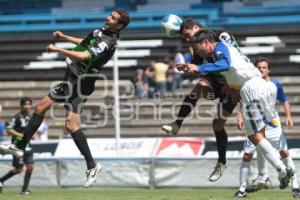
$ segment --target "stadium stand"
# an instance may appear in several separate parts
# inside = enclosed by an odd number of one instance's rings
[[[118,6],[123,7],[131,11],[132,21],[127,32],[123,35],[118,52],[119,56],[121,87],[121,116],[125,118],[121,122],[122,137],[161,136],[160,125],[171,121],[174,117],[173,109],[177,110],[183,97],[191,88],[191,83],[182,89],[177,91],[165,100],[151,99],[153,100],[137,99],[133,97],[132,86],[129,80],[137,68],[145,68],[153,58],[163,59],[167,57],[172,57],[175,49],[179,48],[183,52],[187,52],[187,46],[177,38],[166,38],[160,31],[160,20],[166,14],[171,12],[184,17],[194,17],[201,23],[210,27],[225,28],[234,33],[242,51],[244,52],[253,60],[258,56],[265,56],[271,60],[272,68],[272,74],[280,78],[291,101],[295,124],[294,129],[286,131],[288,137],[296,137],[300,126],[299,87],[300,70],[299,66],[300,60],[299,38],[300,30],[300,4],[296,1],[289,0],[272,5],[265,1],[226,1],[186,0],[183,7],[181,1],[172,1],[166,0],[162,6],[161,1],[156,0],[140,1],[101,1],[93,0],[88,3],[84,1],[57,0],[53,1],[32,0],[26,1],[26,5],[19,0],[0,0],[0,15],[0,71],[1,91],[0,103],[3,108],[3,115],[6,120],[18,110],[18,98],[24,95],[32,96],[35,101],[47,94],[51,81],[61,79],[64,74],[65,64],[63,58],[55,54],[48,54],[45,50],[48,43],[52,42],[65,47],[72,48],[73,46],[68,43],[57,42],[50,39],[51,31],[58,29],[74,35],[85,35],[87,30],[99,27],[105,20],[106,12]],[[112,111],[113,97],[111,93],[112,83],[112,62],[102,71],[108,78],[109,91],[108,95],[103,95],[104,89],[102,80],[97,83],[97,91],[91,98],[90,102],[82,116],[83,126],[89,137],[113,137],[114,129]],[[187,119],[181,131],[182,136],[211,136],[211,124],[212,116],[206,112],[215,109],[215,105],[210,102],[200,100],[199,109],[195,110],[192,116],[201,115],[201,121],[194,118]],[[48,113],[47,118],[50,125],[50,138],[60,138],[65,137],[63,130],[64,122],[62,118],[65,113],[63,107],[58,106],[53,112]],[[233,116],[227,125],[230,135],[244,135],[235,128],[235,120]],[[56,120],[49,120],[52,115],[56,116]],[[134,114],[135,109],[139,109],[139,113]],[[107,120],[107,126],[102,125]],[[82,13],[78,13],[79,8]],[[128,120],[131,116],[132,120]]]

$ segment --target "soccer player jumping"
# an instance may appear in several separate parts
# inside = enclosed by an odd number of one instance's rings
[[[209,31],[206,30],[197,32],[192,40],[194,47],[198,53],[203,53],[207,55],[213,55],[215,59],[214,63],[203,64],[198,66],[192,64],[182,65],[177,65],[178,70],[193,73],[200,73],[223,72],[230,87],[239,91],[240,93],[242,105],[242,116],[243,116],[246,133],[251,142],[256,146],[257,151],[259,151],[277,171],[281,189],[285,188],[288,186],[290,179],[294,174],[294,170],[284,165],[268,140],[264,137],[266,125],[279,126],[280,123],[277,118],[276,112],[273,106],[269,104],[270,100],[272,97],[258,69],[251,63],[249,59],[235,48],[224,43],[215,41],[214,35]]]
[[[213,171],[209,177],[209,181],[214,182],[220,179],[223,174],[226,167],[226,153],[228,136],[224,127],[228,117],[230,116],[234,109],[239,98],[238,92],[231,93],[229,98],[228,89],[225,93],[221,91],[225,89],[226,82],[225,77],[219,73],[210,73],[202,76],[201,78],[192,90],[184,99],[178,113],[177,118],[174,122],[162,126],[162,130],[169,134],[173,135],[177,134],[184,120],[189,114],[195,106],[197,102],[200,98],[204,98],[208,100],[213,100],[219,97],[219,102],[217,108],[217,113],[212,123],[213,130],[215,134],[218,154],[218,161]],[[194,19],[190,18],[183,19],[180,29],[180,36],[188,42],[190,42],[192,38],[197,31],[206,29]],[[210,56],[194,53],[191,63],[198,65],[203,63],[207,60],[209,62],[213,62],[213,58]],[[231,42],[232,41],[228,33],[221,30],[214,31],[214,36],[217,41]]]
[[[107,18],[104,27],[99,29],[94,30],[87,35],[84,39],[66,35],[59,31],[54,31],[53,36],[57,39],[73,43],[77,45],[73,50],[68,50],[49,44],[47,48],[48,52],[56,52],[66,56],[67,69],[65,74],[64,81],[52,89],[36,106],[35,111],[24,132],[24,137],[17,144],[8,146],[0,145],[0,148],[20,158],[27,144],[42,122],[46,111],[57,102],[63,102],[67,111],[67,119],[65,125],[66,130],[70,133],[77,147],[86,160],[87,168],[87,179],[84,186],[89,187],[95,182],[98,174],[102,168],[100,164],[96,164],[92,156],[85,136],[79,126],[79,115],[82,107],[87,97],[94,91],[94,87],[97,76],[103,67],[112,57],[117,47],[120,33],[130,22],[130,17],[126,10],[120,9],[115,9]]]

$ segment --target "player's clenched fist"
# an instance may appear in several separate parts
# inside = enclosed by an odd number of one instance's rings
[[[57,39],[63,39],[65,35],[61,32],[59,31],[55,31],[54,33],[53,31],[53,36]]]
[[[51,44],[50,43],[47,47],[47,51],[50,52],[55,52],[57,48],[56,47],[55,45]]]

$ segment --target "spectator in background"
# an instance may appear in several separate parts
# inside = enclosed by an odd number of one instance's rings
[[[154,93],[156,88],[156,84],[154,80],[154,71],[153,64],[151,63],[155,63],[155,60],[152,60],[150,63],[150,64],[146,69],[144,73],[145,78],[148,84],[148,96],[149,98],[153,98]]]
[[[134,85],[135,91],[135,96],[138,97],[142,97],[144,94],[148,92],[148,87],[149,89],[148,82],[148,81],[144,74],[144,70],[142,69],[137,69],[135,75],[131,80]]]
[[[166,74],[166,78],[167,82],[166,81],[167,91],[173,93],[174,93],[174,92],[176,88],[176,71],[174,70],[177,70],[174,64],[174,61],[173,60],[169,60],[168,67],[169,65],[169,67]]]
[[[185,58],[182,52],[178,49],[177,48],[177,53],[175,54],[174,61],[175,67],[178,64],[186,64]],[[175,85],[176,89],[178,89],[182,87],[182,77],[183,73],[182,71],[178,71],[176,67],[175,68]]]
[[[154,70],[154,79],[156,86],[155,92],[158,93],[160,98],[165,98],[166,88],[166,77],[167,71],[169,68],[168,63],[169,59],[168,61],[166,58],[164,62],[154,62],[156,61],[151,62],[151,66]]]
[[[6,124],[4,120],[2,118],[2,113],[0,113],[0,143],[3,139],[3,138],[6,134],[6,129],[5,131],[6,127]]]

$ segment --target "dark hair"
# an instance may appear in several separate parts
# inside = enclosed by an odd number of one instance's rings
[[[198,21],[192,18],[187,18],[185,19],[184,19],[180,26],[180,30],[179,33],[182,34],[183,30],[186,29],[192,29],[195,25],[202,29],[204,29],[206,28],[199,23],[198,22]]]
[[[271,65],[269,59],[268,59],[265,57],[258,57],[254,64],[255,64],[256,68],[258,64],[258,63],[262,62],[266,62],[268,65],[268,69],[270,69]]]
[[[196,32],[192,38],[191,41],[191,43],[197,43],[203,41],[205,39],[206,39],[211,42],[215,42],[216,41],[215,38],[215,34],[212,32],[208,30],[201,30],[197,32]]]
[[[118,20],[121,25],[122,23],[122,28],[120,30],[124,29],[130,22],[130,17],[127,11],[121,8],[118,8],[113,11],[117,12],[120,16],[120,19]]]
[[[28,97],[22,97],[20,100],[20,105],[22,106],[27,102],[29,101],[32,105],[32,99]]]

